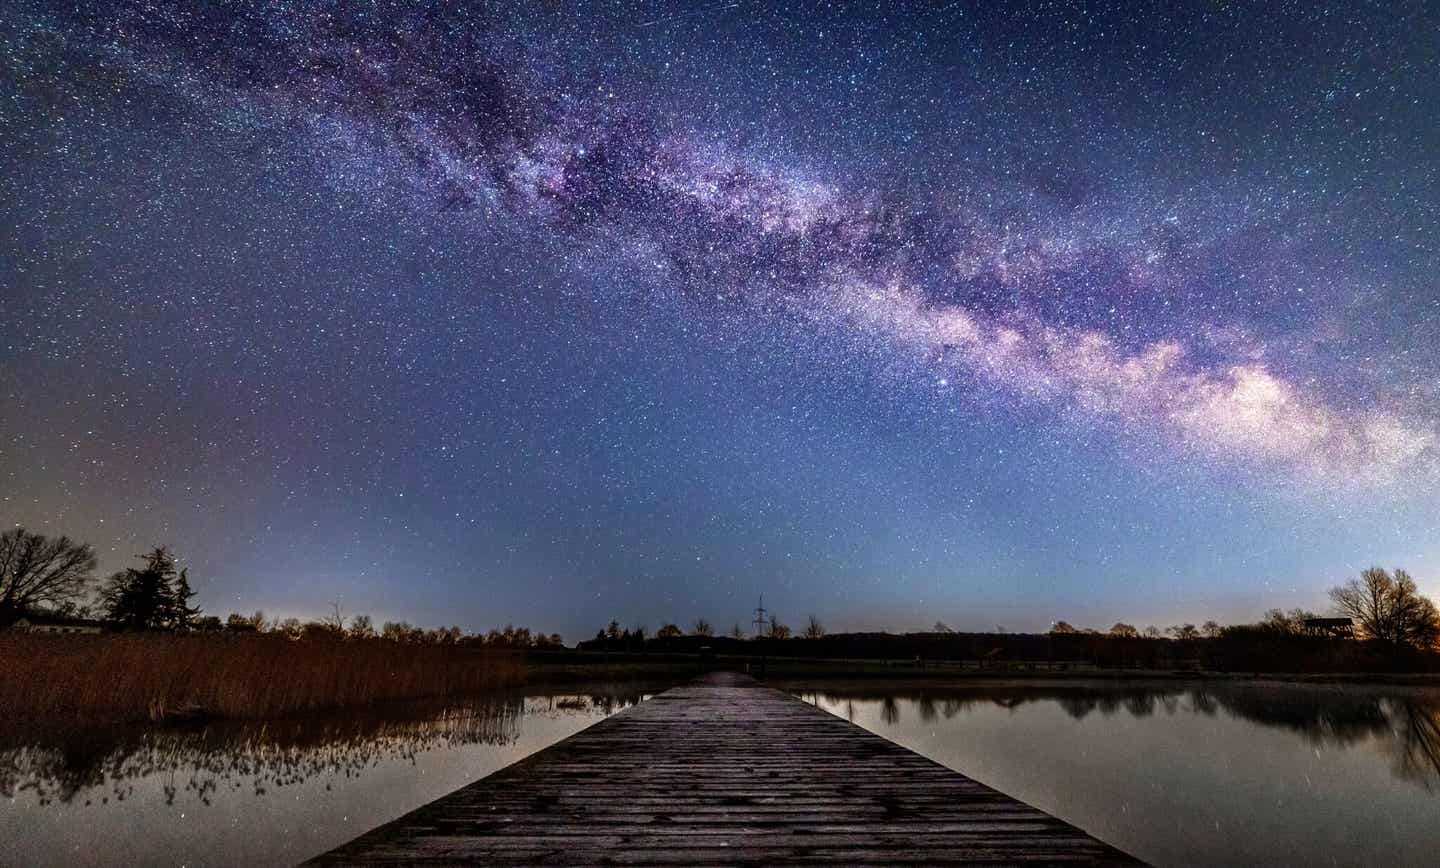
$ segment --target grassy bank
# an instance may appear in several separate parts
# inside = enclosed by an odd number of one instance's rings
[[[4,634],[0,636],[0,717],[65,716],[114,720],[157,719],[194,712],[226,717],[255,718],[390,700],[459,696],[524,683],[525,669],[521,654],[451,646],[403,644],[376,640],[348,642],[292,641],[276,636],[138,634],[63,636]]]

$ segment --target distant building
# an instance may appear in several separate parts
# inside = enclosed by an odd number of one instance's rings
[[[94,634],[102,632],[106,627],[104,622],[91,619],[41,615],[24,615],[12,624],[12,629],[21,632],[37,633]]]
[[[1338,638],[1353,638],[1354,634],[1353,620],[1347,617],[1308,618],[1302,623],[1307,634],[1314,636]]]

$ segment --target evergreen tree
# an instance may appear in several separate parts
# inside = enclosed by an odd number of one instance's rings
[[[191,606],[190,602],[196,594],[191,588],[188,582],[188,569],[182,569],[175,578],[171,598],[170,627],[175,630],[186,631],[193,629],[203,610],[197,606]]]
[[[173,629],[180,623],[189,624],[200,610],[189,607],[188,600],[195,595],[189,588],[188,580],[177,571],[173,555],[164,547],[158,547],[151,552],[137,557],[145,564],[140,569],[130,568],[110,576],[102,593],[102,603],[110,620],[125,629],[146,630]],[[185,597],[179,597],[176,591],[183,591]]]

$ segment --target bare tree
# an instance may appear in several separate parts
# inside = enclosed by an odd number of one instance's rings
[[[1330,596],[1336,610],[1358,622],[1362,636],[1388,644],[1395,652],[1405,648],[1427,649],[1435,646],[1440,639],[1440,615],[1432,601],[1420,594],[1412,578],[1404,570],[1398,569],[1392,575],[1378,566],[1362,571],[1361,577],[1331,589]]]
[[[702,617],[695,620],[692,627],[692,635],[707,637],[713,636],[713,626],[704,618]]]
[[[1213,620],[1207,620],[1200,628],[1201,632],[1204,637],[1212,639],[1219,638],[1223,635],[1223,627],[1217,622]]]
[[[349,627],[348,634],[351,638],[364,640],[373,638],[377,635],[371,617],[367,614],[358,614],[351,619]]]
[[[805,639],[819,639],[824,637],[826,631],[822,623],[815,614],[811,614],[808,618],[808,622],[803,633]]]
[[[683,632],[676,624],[666,624],[659,629],[656,634],[656,638],[661,639],[667,639],[682,636]]]
[[[1199,638],[1200,634],[1199,630],[1192,624],[1187,623],[1182,625],[1175,625],[1168,628],[1167,632],[1171,634],[1176,640],[1191,640]]]
[[[1049,632],[1053,635],[1068,635],[1078,633],[1077,629],[1066,621],[1061,620],[1054,623]]]
[[[944,634],[950,634],[954,633],[954,630],[942,621],[937,621],[932,628],[932,632]]]
[[[7,623],[27,611],[40,607],[59,607],[73,603],[90,589],[97,560],[91,545],[76,542],[65,536],[52,539],[17,527],[0,534],[0,625]]]
[[[330,614],[324,617],[320,622],[333,631],[337,634],[344,635],[346,628],[346,620],[341,602],[338,598],[332,602],[332,610]]]
[[[1118,638],[1137,638],[1140,634],[1135,626],[1122,622],[1118,622],[1110,628],[1109,635]]]
[[[1300,636],[1306,633],[1305,622],[1309,619],[1316,618],[1315,614],[1300,608],[1296,608],[1287,613],[1279,609],[1272,609],[1267,611],[1259,626],[1263,632],[1279,636]]]
[[[791,633],[791,629],[787,626],[779,622],[777,616],[772,615],[769,620],[769,637],[775,639],[788,639]]]
[[[1163,635],[1159,628],[1153,625],[1145,627],[1144,633],[1144,637],[1153,639],[1162,638]]]

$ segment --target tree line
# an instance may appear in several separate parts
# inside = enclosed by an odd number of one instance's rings
[[[1329,591],[1334,613],[1328,617],[1301,609],[1268,611],[1259,622],[1225,625],[1212,620],[1202,624],[1184,623],[1164,628],[1119,622],[1105,631],[1078,627],[1059,620],[1044,634],[1010,633],[999,627],[994,633],[961,633],[938,621],[930,631],[915,633],[830,633],[814,614],[798,635],[773,615],[754,633],[736,623],[726,635],[718,635],[709,620],[697,617],[687,629],[668,622],[651,635],[643,623],[623,628],[615,619],[579,646],[585,650],[631,651],[711,649],[720,653],[739,652],[759,639],[770,653],[792,653],[800,656],[968,659],[1005,651],[1022,660],[1089,658],[1103,666],[1166,665],[1200,662],[1221,669],[1257,667],[1272,671],[1281,660],[1298,671],[1309,669],[1373,668],[1420,655],[1422,664],[1433,668],[1440,648],[1440,613],[1405,570],[1374,567]]]
[[[1414,580],[1403,568],[1391,572],[1379,567],[1363,570],[1360,577],[1330,589],[1329,594],[1335,615],[1352,623],[1355,638],[1381,645],[1394,653],[1440,650],[1440,611],[1432,601],[1420,593]],[[1152,625],[1142,631],[1124,622],[1116,623],[1104,635],[1120,639],[1146,638],[1179,640],[1312,637],[1324,633],[1324,623],[1332,617],[1297,608],[1287,612],[1277,609],[1269,610],[1260,622],[1223,626],[1212,620],[1199,626],[1189,623],[1169,626],[1164,631]],[[1066,621],[1057,621],[1049,631],[1051,635],[1101,635],[1100,631],[1076,628]]]
[[[618,620],[612,620],[598,631],[593,640],[581,643],[581,648],[598,648],[614,650],[637,650],[649,639],[664,641],[685,638],[708,639],[718,637],[714,627],[707,619],[702,617],[694,620],[687,631],[674,623],[666,623],[651,635],[645,623],[623,628]],[[772,614],[752,638],[738,621],[721,639],[743,641],[750,638],[784,640],[794,637],[793,630]],[[823,622],[812,613],[798,637],[817,640],[828,634]]]
[[[397,642],[470,645],[507,648],[563,648],[563,637],[508,625],[482,633],[467,633],[458,627],[426,629],[403,622],[386,622],[377,627],[368,614],[346,618],[337,601],[328,617],[305,621],[293,617],[270,621],[260,611],[250,616],[232,613],[224,621],[196,606],[188,574],[168,547],[158,547],[136,557],[140,563],[99,580],[94,573],[99,563],[92,547],[63,536],[52,538],[17,527],[0,534],[0,629],[26,616],[99,617],[117,630],[265,632],[295,639],[383,639]],[[1328,592],[1335,614],[1354,623],[1354,638],[1394,656],[1440,651],[1440,612],[1405,570],[1373,567]],[[1203,640],[1233,644],[1310,637],[1317,614],[1298,609],[1287,612],[1272,610],[1256,623],[1223,626],[1214,621],[1140,629],[1121,621],[1105,632],[1078,628],[1065,621],[1054,622],[1049,637],[1103,638],[1118,641],[1147,640],[1192,643]],[[614,619],[581,647],[611,650],[641,650],[650,642],[764,641],[808,640],[812,645],[844,645],[813,613],[798,634],[773,614],[751,634],[738,622],[722,637],[710,621],[697,617],[687,630],[673,623],[664,624],[651,637],[645,624],[622,628]],[[930,636],[962,635],[937,622]]]
[[[402,621],[375,625],[368,614],[346,617],[337,600],[327,617],[303,621],[298,618],[270,619],[260,610],[249,616],[231,612],[224,620],[196,605],[188,574],[168,547],[158,547],[136,557],[140,564],[114,573],[100,580],[94,574],[99,562],[92,547],[63,535],[52,538],[17,527],[0,534],[0,630],[25,617],[52,617],[102,620],[114,630],[137,631],[264,633],[296,640],[387,640],[400,643],[455,645],[517,649],[564,648],[563,636],[511,625],[481,633],[467,633],[457,626],[427,629]]]

